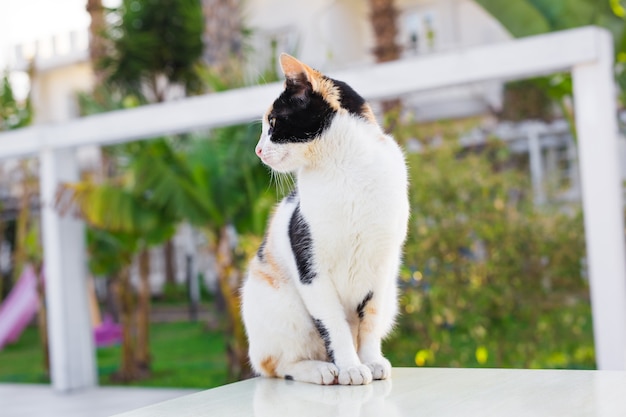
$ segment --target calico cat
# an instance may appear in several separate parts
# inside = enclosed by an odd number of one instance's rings
[[[287,54],[281,54],[280,63],[286,78],[285,88],[264,116],[262,134],[255,151],[263,162],[276,172],[296,174],[296,188],[276,208],[263,241],[249,267],[249,271],[242,289],[242,314],[249,342],[249,356],[253,369],[260,375],[321,384],[359,385],[390,377],[391,363],[382,355],[381,340],[392,328],[397,310],[397,294],[396,281],[409,214],[406,165],[402,151],[393,139],[381,130],[369,105],[346,83],[329,78]]]

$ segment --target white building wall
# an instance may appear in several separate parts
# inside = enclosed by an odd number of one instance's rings
[[[36,124],[66,121],[79,116],[79,111],[76,94],[80,91],[90,91],[93,85],[94,78],[90,63],[86,61],[82,61],[38,73],[33,81],[32,92],[35,122]]]
[[[511,39],[511,35],[491,16],[472,0],[397,0],[398,8],[402,11],[399,18],[401,27],[399,42],[406,47],[404,54],[405,58],[425,56],[438,53],[444,53],[479,45],[501,42]],[[498,81],[483,82],[464,86],[454,87],[417,94],[405,99],[405,105],[412,109],[417,120],[430,120],[465,117],[501,109],[503,83]],[[417,44],[411,44],[411,34],[417,34]]]
[[[251,0],[244,3],[244,22],[253,30],[252,45],[259,55],[253,60],[252,67],[261,68],[269,63],[271,50],[269,46],[272,40],[277,40],[277,50],[294,54],[314,67],[324,71],[335,68],[340,68],[372,62],[368,49],[372,43],[369,25],[367,3],[360,0],[321,0],[301,2],[286,0]]]

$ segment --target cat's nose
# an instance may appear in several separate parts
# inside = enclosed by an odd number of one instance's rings
[[[260,157],[262,154],[262,147],[258,146],[255,149],[256,154]]]

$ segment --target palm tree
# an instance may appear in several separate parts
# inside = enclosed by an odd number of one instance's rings
[[[252,234],[256,236],[262,235],[269,212],[276,201],[276,194],[271,190],[266,169],[261,165],[253,150],[260,133],[259,125],[239,125],[213,131],[210,140],[196,142],[190,155],[189,165],[197,168],[197,180],[207,199],[212,201],[219,213],[217,216],[208,216],[201,228],[208,234],[216,257],[221,301],[228,320],[227,331],[230,336],[228,345],[230,378],[235,380],[251,376],[247,355],[247,343],[240,315],[239,292],[243,278],[242,262],[246,262],[248,257],[238,255],[236,244],[233,240],[236,236]]]
[[[101,0],[89,0],[87,8],[92,17],[90,49],[98,82],[111,87],[114,93],[107,92],[102,85],[96,87],[92,99],[83,95],[82,101],[87,112],[104,111],[127,106],[129,100],[141,103],[152,101],[161,102],[177,90],[189,94],[201,90],[201,80],[197,70],[203,47],[202,42],[203,23],[201,6],[197,0],[124,0],[119,8],[112,11],[111,25],[106,26]],[[150,298],[148,247],[163,242],[163,236],[171,236],[178,219],[170,211],[154,210],[153,201],[147,201],[140,189],[134,189],[122,175],[98,184],[89,182],[65,189],[72,194],[73,202],[92,227],[111,233],[125,233],[128,238],[117,241],[135,241],[131,247],[117,245],[125,266],[115,269],[122,309],[123,322],[130,327],[129,310],[134,308],[130,286],[126,285],[129,259],[123,253],[138,253],[141,284],[138,299],[137,320],[137,352],[133,355],[130,343],[126,348],[122,376],[125,380],[150,371],[150,356],[148,347]],[[109,148],[103,152],[106,165],[114,168],[114,173],[124,170],[117,155],[134,163],[143,155],[156,153],[169,146],[167,141],[162,140]],[[98,198],[102,193],[120,197],[104,204],[123,220],[127,214],[125,225],[109,218],[108,213],[81,203],[83,198]],[[165,255],[168,280],[173,281],[173,246],[166,238]],[[159,213],[159,220],[148,229],[131,223]],[[134,355],[140,372],[132,368],[129,357]],[[145,238],[146,234],[160,237]]]
[[[401,56],[401,48],[396,39],[398,34],[397,17],[398,13],[393,0],[369,0],[370,14],[370,21],[375,37],[375,46],[373,52],[377,62],[386,62],[396,60]]]
[[[37,290],[39,306],[37,318],[40,344],[43,352],[44,369],[49,372],[48,338],[47,333],[47,316],[44,287],[41,273],[42,269],[42,251],[39,234],[39,225],[36,217],[32,216],[32,209],[38,204],[37,197],[39,188],[36,160],[21,159],[15,169],[16,176],[19,180],[20,193],[19,197],[15,231],[15,246],[12,259],[13,283],[18,279],[26,265],[30,264],[34,267],[37,278]],[[24,101],[16,100],[7,72],[0,82],[0,131],[16,129],[31,125],[33,118],[33,113],[30,92]],[[4,279],[0,274],[0,300],[3,293]],[[4,225],[0,224],[0,242],[4,237]],[[32,79],[33,67],[29,71]]]
[[[101,0],[87,0],[86,9],[90,15],[90,19],[89,32],[90,36],[89,41],[89,51],[92,64],[99,62],[102,58],[106,56],[106,38],[103,36],[106,29],[105,11]],[[97,86],[103,83],[105,75],[102,70],[98,68],[94,65],[95,82]]]
[[[207,211],[192,185],[190,173],[183,162],[173,153],[164,139],[131,145],[142,150],[121,175],[98,182],[90,180],[64,185],[59,195],[57,206],[61,212],[72,211],[83,218],[90,227],[89,239],[90,267],[93,274],[111,276],[116,283],[118,303],[121,310],[121,320],[124,330],[122,365],[117,377],[121,380],[127,381],[145,377],[150,373],[149,331],[150,293],[148,248],[164,242],[171,237],[182,217],[181,213],[191,216]],[[129,269],[132,259],[139,254],[140,289],[136,298],[130,285]],[[160,183],[155,184],[148,178],[142,178],[150,165],[149,172],[160,171]],[[173,200],[164,201],[164,195]]]
[[[66,198],[100,237],[116,242],[127,240],[135,243],[128,248],[113,244],[123,253],[134,253],[147,245],[139,245],[132,237],[153,230],[155,218],[165,214],[161,224],[174,225],[184,221],[205,232],[217,256],[221,297],[227,314],[231,357],[231,376],[236,379],[246,374],[247,363],[245,337],[239,316],[238,291],[241,275],[238,255],[233,240],[234,234],[261,233],[276,196],[270,191],[267,173],[252,151],[259,134],[258,127],[245,125],[214,130],[202,138],[166,139],[118,147],[129,162],[120,175],[97,184],[86,182],[65,187]],[[205,18],[224,26],[216,32],[208,32],[207,56],[211,57],[212,69],[198,73],[197,59],[202,51],[201,44],[202,25],[197,20],[199,9],[197,0],[182,0],[162,2],[169,10],[153,11],[156,0],[124,1],[120,10],[121,17],[116,25],[107,31],[112,52],[103,59],[100,66],[107,76],[106,82],[124,95],[137,97],[140,102],[165,100],[170,89],[182,86],[187,94],[195,93],[206,81],[211,90],[218,91],[244,84],[240,62],[242,31],[237,12],[238,1],[205,2]],[[120,277],[123,309],[133,309],[135,305],[126,288],[127,275],[121,266],[112,272]],[[99,104],[83,100],[91,109],[100,111],[108,106],[119,107],[119,103],[109,102],[110,93]],[[211,36],[233,36],[222,49],[224,42],[211,40]],[[126,357],[137,357],[133,345],[126,349]],[[277,78],[275,74],[264,74],[266,82]],[[168,23],[178,12],[177,22]],[[143,281],[142,288],[147,288],[147,280]],[[122,256],[125,265],[129,256]],[[137,371],[129,368],[130,376]],[[229,15],[225,22],[225,10]]]

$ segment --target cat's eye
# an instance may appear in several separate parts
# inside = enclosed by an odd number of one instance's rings
[[[271,134],[273,131],[275,126],[276,118],[272,116],[271,116],[269,117],[268,118],[268,123],[270,127],[269,130],[268,134]]]

